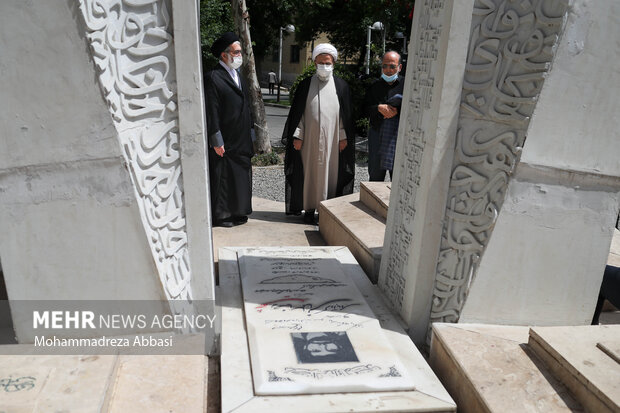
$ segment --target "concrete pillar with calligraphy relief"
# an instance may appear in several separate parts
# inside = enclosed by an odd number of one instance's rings
[[[0,6],[2,84],[0,124],[7,125],[0,139],[6,149],[0,153],[0,257],[9,298],[16,300],[162,300],[173,314],[197,312],[197,302],[216,302],[211,234],[200,58],[198,3],[163,0],[131,1],[55,0],[47,2],[3,2]],[[17,321],[14,326],[20,343],[32,339]]]
[[[379,285],[409,325],[415,342],[424,343],[431,322],[477,321],[519,324],[583,324],[591,314],[611,238],[612,216],[617,216],[619,161],[610,154],[618,152],[618,122],[610,112],[619,103],[611,85],[619,85],[618,74],[601,56],[610,52],[617,58],[618,31],[611,26],[619,8],[611,2],[543,0],[536,1],[478,0],[471,2],[428,0],[416,3],[400,130]],[[609,27],[615,41],[605,41],[602,34]],[[587,296],[575,302],[576,294],[585,291]]]

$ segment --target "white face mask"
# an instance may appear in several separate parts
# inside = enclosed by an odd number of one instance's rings
[[[243,61],[243,57],[241,56],[233,56],[229,54],[229,61],[227,64],[231,69],[235,70],[239,68],[242,65]]]
[[[317,64],[317,75],[319,79],[324,81],[328,80],[331,75],[332,75],[333,69],[333,65],[329,64]]]

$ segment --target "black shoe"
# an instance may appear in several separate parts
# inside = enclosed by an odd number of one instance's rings
[[[229,228],[234,226],[233,222],[228,220],[217,220],[213,222],[213,227],[224,227]]]
[[[247,223],[248,219],[248,217],[246,216],[235,216],[233,217],[232,218],[232,224],[235,225],[241,225]]]
[[[309,210],[305,212],[304,217],[304,223],[309,224],[316,224],[315,218],[314,215],[314,210]]]

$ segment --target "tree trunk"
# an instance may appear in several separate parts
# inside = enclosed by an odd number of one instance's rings
[[[255,124],[256,140],[254,144],[256,153],[266,153],[271,152],[271,147],[268,130],[266,122],[265,110],[260,87],[257,76],[254,55],[252,47],[249,25],[249,15],[247,11],[245,0],[231,0],[234,23],[241,39],[241,43],[243,56],[243,62],[242,71],[249,84],[250,105]]]

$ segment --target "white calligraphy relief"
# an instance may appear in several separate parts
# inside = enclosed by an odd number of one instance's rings
[[[456,146],[437,266],[431,313],[431,322],[454,322],[458,320],[480,260],[490,237],[499,212],[503,204],[510,176],[516,166],[530,120],[544,80],[551,63],[567,6],[567,1],[554,0],[543,1],[476,0],[473,12],[472,28],[464,78]]]
[[[397,156],[395,162],[400,162],[399,169],[403,171],[397,187],[398,200],[391,202],[390,208],[395,209],[393,229],[389,242],[389,248],[382,259],[388,263],[385,276],[380,278],[379,284],[382,290],[396,309],[400,310],[403,306],[406,278],[406,266],[412,245],[416,238],[412,232],[412,223],[416,214],[415,201],[420,182],[422,158],[426,145],[425,126],[432,118],[429,112],[433,98],[434,79],[438,64],[439,44],[445,12],[445,2],[441,0],[426,0],[416,3],[422,14],[420,19],[419,36],[412,40],[415,45],[414,55],[410,59],[409,69],[414,73],[411,86],[412,92],[408,105],[404,135],[398,138],[405,140],[402,158]]]
[[[128,165],[143,224],[167,299],[191,299],[190,279],[191,275],[188,256],[186,226],[183,202],[183,187],[180,157],[175,68],[170,0],[80,0],[80,8],[84,21],[101,88],[117,130],[123,155]]]

